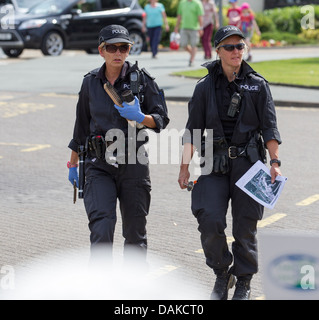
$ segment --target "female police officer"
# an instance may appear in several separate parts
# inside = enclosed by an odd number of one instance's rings
[[[91,248],[91,256],[97,247],[108,248],[111,252],[116,221],[116,208],[117,198],[119,198],[123,229],[123,235],[125,239],[124,252],[131,247],[145,256],[147,246],[146,227],[146,216],[149,210],[150,202],[150,183],[149,168],[147,163],[123,161],[119,164],[106,161],[104,155],[97,151],[99,147],[104,154],[107,142],[103,139],[108,131],[112,129],[119,129],[123,132],[127,143],[128,135],[128,120],[136,121],[141,124],[158,132],[165,127],[169,121],[165,102],[153,78],[145,71],[139,70],[137,64],[133,65],[126,61],[132,44],[127,29],[119,25],[109,25],[101,30],[99,36],[99,54],[105,61],[101,68],[89,72],[84,78],[78,99],[73,137],[69,145],[71,152],[71,158],[68,163],[70,183],[78,182],[77,166],[78,160],[78,146],[86,145],[84,202],[89,221]],[[143,98],[143,102],[136,98],[133,105],[123,103],[123,108],[116,106],[104,89],[104,84],[107,82],[116,89],[119,94],[130,88],[132,84],[130,77],[133,72],[139,72],[140,83],[137,84]]]
[[[242,60],[245,46],[243,33],[236,27],[230,25],[219,29],[216,33],[214,43],[220,60],[207,63],[208,75],[197,84],[192,98],[189,103],[189,118],[186,126],[188,134],[184,136],[184,151],[179,177],[180,188],[185,188],[190,176],[188,165],[195,150],[203,147],[195,144],[193,129],[200,129],[203,135],[205,129],[213,129],[213,157],[208,160],[208,155],[204,156],[206,169],[210,160],[212,165],[209,171],[201,175],[192,192],[192,211],[198,221],[202,245],[208,266],[213,269],[216,275],[216,279],[211,299],[227,299],[229,288],[234,285],[236,275],[237,281],[233,299],[248,299],[250,295],[250,282],[252,277],[257,271],[257,245],[256,241],[257,221],[262,218],[264,208],[234,185],[238,179],[258,160],[265,160],[264,143],[267,147],[271,161],[271,174],[273,183],[276,176],[280,174],[278,155],[278,145],[282,142],[277,128],[274,104],[267,82]],[[233,233],[232,254],[228,248],[225,233],[227,208],[230,198],[232,207]]]

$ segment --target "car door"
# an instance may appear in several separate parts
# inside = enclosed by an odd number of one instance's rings
[[[72,18],[69,21],[67,29],[68,39],[68,48],[79,48],[83,49],[93,47],[97,47],[98,43],[98,34],[100,30],[99,20],[100,4],[99,0],[79,0],[71,9]]]
[[[69,23],[68,29],[69,37],[69,42],[68,47],[85,49],[92,48],[97,48],[98,44],[98,35],[100,31],[104,26],[112,24],[120,24],[119,19],[123,13],[119,6],[118,0],[80,0],[72,9],[72,18]]]
[[[130,10],[130,8],[128,7],[123,7],[122,3],[118,0],[100,0],[101,9],[100,16],[100,22],[102,27],[107,25],[112,24],[124,25],[127,18],[126,15]]]

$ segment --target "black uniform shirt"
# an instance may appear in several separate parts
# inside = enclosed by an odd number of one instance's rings
[[[254,132],[261,132],[265,143],[273,139],[277,140],[280,145],[281,139],[277,126],[277,122],[275,108],[271,93],[267,81],[253,70],[244,60],[241,67],[241,72],[236,81],[242,93],[242,100],[240,109],[237,120],[233,128],[233,133],[231,139],[231,145],[240,146],[246,145]],[[224,127],[226,128],[226,133],[231,126],[224,121],[224,125],[220,117],[225,111],[220,112],[218,104],[226,108],[228,98],[230,94],[224,99],[224,95],[219,95],[216,83],[218,84],[221,67],[220,61],[214,61],[204,65],[208,70],[208,75],[199,81],[195,88],[193,95],[188,106],[189,115],[186,127],[186,131],[183,137],[183,143],[193,143],[199,150],[201,147],[201,140],[198,146],[194,135],[197,130],[201,131],[202,137],[207,129],[213,129],[213,134],[214,138],[221,138],[225,137]],[[226,101],[225,106],[222,100]]]
[[[114,103],[105,91],[102,85],[106,82],[105,73],[105,63],[103,66],[88,73],[84,78],[79,95],[76,112],[76,119],[74,129],[73,138],[69,144],[69,148],[77,152],[79,145],[84,145],[88,136],[95,135],[100,135],[105,136],[106,132],[111,129],[121,129],[126,135],[128,126],[127,120],[120,116],[118,110],[114,107]],[[166,106],[160,93],[157,85],[153,78],[144,71],[143,81],[140,86],[144,96],[144,100],[141,104],[141,109],[143,113],[153,116],[156,126],[154,131],[158,132],[166,127],[169,122]],[[115,82],[114,86],[119,93],[130,88],[129,74],[138,69],[137,64],[133,65],[126,61],[123,66],[122,71],[119,77]]]
[[[238,113],[236,113],[234,117],[230,117],[227,115],[232,95],[236,92],[240,92],[238,85],[233,81],[229,82],[227,78],[224,74],[221,65],[217,77],[215,86],[216,90],[216,100],[218,109],[219,117],[221,121],[226,140],[230,144],[234,130],[238,117]]]

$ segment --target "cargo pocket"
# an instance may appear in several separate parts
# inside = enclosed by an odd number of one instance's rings
[[[128,179],[123,182],[121,187],[120,196],[120,205],[122,213],[126,216],[129,214],[131,216],[145,216],[148,214],[150,206],[151,197],[150,193],[151,189],[151,183],[149,179],[135,178],[137,179]]]
[[[94,194],[92,191],[91,185],[92,181],[91,179],[87,179],[85,182],[84,189],[84,198],[83,200],[87,215],[89,216],[92,211],[94,211],[94,206],[95,200],[93,199],[94,195]]]
[[[138,185],[137,206],[136,215],[139,216],[144,216],[148,215],[150,206],[151,198],[151,193],[150,195],[151,189],[151,183],[149,179],[138,179]]]
[[[199,178],[192,191],[191,198],[191,207],[193,215],[197,218],[199,213],[200,213],[203,208],[203,191],[202,189],[203,185],[200,180],[202,179],[200,178]]]

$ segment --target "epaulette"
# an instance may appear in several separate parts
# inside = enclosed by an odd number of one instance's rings
[[[204,77],[200,78],[197,82],[198,83],[204,80],[209,76],[210,76],[210,74],[206,74]]]
[[[248,75],[253,75],[263,79],[266,83],[268,83],[267,79],[265,79],[262,75],[255,71],[253,72],[252,72]]]
[[[147,75],[150,79],[154,80],[156,78],[152,76],[151,75],[144,67],[140,70],[143,72],[143,73]]]
[[[97,69],[94,69],[85,74],[84,77],[86,77],[92,74],[93,75],[97,75],[98,71],[99,73],[100,68],[95,68]]]

